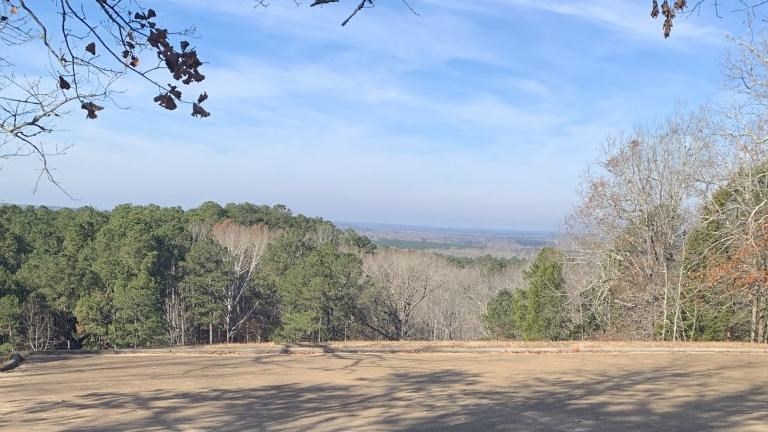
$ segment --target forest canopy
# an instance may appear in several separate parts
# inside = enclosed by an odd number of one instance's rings
[[[0,206],[0,345],[25,349],[149,347],[190,344],[277,340],[320,341],[366,338],[400,339],[405,338],[471,339],[484,337],[480,318],[490,297],[516,280],[524,268],[521,260],[488,259],[455,261],[441,256],[419,252],[377,248],[368,238],[337,228],[328,221],[294,214],[284,206],[260,206],[247,203],[220,205],[210,202],[190,210],[154,206],[119,205],[109,212],[89,208],[52,210],[44,207]]]

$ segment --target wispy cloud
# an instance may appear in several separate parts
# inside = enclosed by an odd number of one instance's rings
[[[292,1],[274,2],[267,7],[250,7],[242,2],[198,0],[165,0],[169,2],[199,9],[207,14],[215,13],[224,15],[256,30],[258,34],[276,35],[302,39],[303,43],[322,49],[331,44],[348,49],[364,50],[367,54],[379,56],[390,61],[394,60],[406,62],[413,67],[449,61],[453,59],[462,59],[492,63],[505,61],[485,42],[483,29],[473,22],[439,8],[419,16],[411,14],[406,8],[379,6],[358,16],[346,27],[341,27],[339,23],[350,13],[344,4],[332,4],[322,7],[296,6]],[[248,35],[237,35],[245,39]]]
[[[648,3],[634,0],[483,0],[468,2],[457,0],[424,0],[430,3],[477,13],[499,14],[501,9],[510,7],[525,10],[535,10],[583,19],[614,30],[625,36],[662,42],[661,22],[650,18],[650,7]],[[665,42],[669,45],[681,40],[697,40],[712,44],[722,44],[725,30],[711,25],[698,23],[693,20],[687,20],[682,14],[675,22],[675,42]]]

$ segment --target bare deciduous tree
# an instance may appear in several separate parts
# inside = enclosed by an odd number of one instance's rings
[[[369,308],[364,315],[366,325],[384,338],[395,340],[406,338],[441,340],[469,340],[484,337],[484,330],[481,318],[490,300],[502,289],[514,290],[522,286],[523,266],[507,266],[501,269],[492,268],[476,263],[460,266],[439,255],[422,252],[384,248],[363,257],[363,266],[369,286],[365,304]]]
[[[23,331],[26,337],[27,344],[32,351],[41,351],[48,350],[51,346],[53,339],[54,326],[53,325],[53,316],[44,306],[41,299],[36,297],[31,297],[23,303],[21,313],[21,322]]]
[[[223,247],[229,253],[224,262],[228,264],[228,269],[231,273],[223,294],[226,341],[231,342],[242,324],[249,319],[258,305],[258,299],[252,295],[247,295],[256,289],[255,282],[257,267],[268,245],[278,237],[280,233],[270,229],[265,225],[259,224],[251,226],[244,226],[228,220],[213,226],[211,230],[211,237]]]
[[[676,115],[656,129],[640,128],[631,135],[611,138],[606,142],[600,162],[587,173],[582,201],[569,220],[569,230],[577,239],[575,260],[593,267],[592,274],[597,280],[585,281],[579,292],[591,298],[591,307],[622,336],[649,338],[659,331],[661,339],[676,339],[680,338],[680,296],[684,273],[683,266],[687,233],[710,186],[708,181],[714,168],[715,145],[703,135],[704,117],[696,115]]]
[[[511,266],[501,270],[492,269],[479,265],[472,265],[462,268],[445,261],[440,271],[445,274],[445,284],[430,293],[416,313],[417,320],[422,328],[419,335],[423,338],[437,340],[476,340],[486,336],[482,320],[488,304],[498,292],[504,289],[513,291],[523,286],[523,267]]]
[[[712,133],[721,140],[724,155],[720,167],[718,190],[707,203],[701,223],[711,236],[701,259],[705,262],[711,289],[726,286],[724,294],[749,304],[750,338],[752,342],[768,342],[768,212],[768,123],[765,119],[768,102],[768,58],[766,54],[768,35],[764,33],[751,34],[749,39],[735,39],[737,49],[730,51],[725,62],[724,73],[729,91],[734,95],[712,123]]]
[[[372,329],[387,339],[398,340],[408,337],[414,329],[414,313],[416,309],[431,292],[443,286],[446,282],[443,275],[439,271],[443,263],[441,258],[436,255],[413,251],[400,251],[392,249],[384,249],[364,258],[363,267],[370,284],[369,298],[373,309],[366,324]]]

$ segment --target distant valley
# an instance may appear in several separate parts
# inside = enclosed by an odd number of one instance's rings
[[[530,257],[539,251],[542,247],[555,244],[557,233],[552,231],[501,230],[493,229],[455,228],[433,227],[363,222],[333,222],[342,229],[350,228],[374,241],[377,245],[402,249],[421,250],[462,257],[474,257],[488,255],[504,258],[519,257]]]

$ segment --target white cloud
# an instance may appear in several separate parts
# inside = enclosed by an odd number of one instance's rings
[[[389,7],[382,5],[359,14],[345,28],[339,25],[351,10],[343,3],[311,8],[305,5],[297,7],[292,1],[274,2],[267,7],[250,7],[242,2],[197,0],[165,0],[212,13],[227,14],[264,33],[276,34],[301,39],[306,43],[320,45],[331,43],[358,50],[363,50],[372,56],[379,56],[381,60],[402,61],[415,68],[424,65],[438,64],[455,59],[462,59],[490,63],[506,64],[509,60],[498,57],[497,53],[482,36],[485,32],[472,21],[439,8],[416,16],[400,5]]]
[[[695,40],[718,45],[723,44],[724,30],[710,25],[698,23],[692,19],[688,19],[682,14],[675,20],[673,42],[662,39],[661,21],[650,19],[650,2],[630,0],[477,0],[470,2],[459,0],[423,0],[429,3],[483,14],[498,14],[500,8],[511,7],[522,9],[536,10],[584,19],[615,30],[624,35],[636,38],[673,44],[681,40],[686,41]]]
[[[454,104],[442,106],[440,110],[457,120],[469,123],[469,127],[494,127],[502,130],[533,131],[539,131],[552,128],[567,121],[567,115],[560,113],[532,110],[530,107],[518,106],[493,97],[482,97],[465,102],[461,101]]]
[[[538,80],[528,78],[514,77],[508,77],[501,80],[499,84],[503,85],[506,84],[518,90],[531,95],[543,97],[548,97],[553,95],[553,91],[549,86]]]

